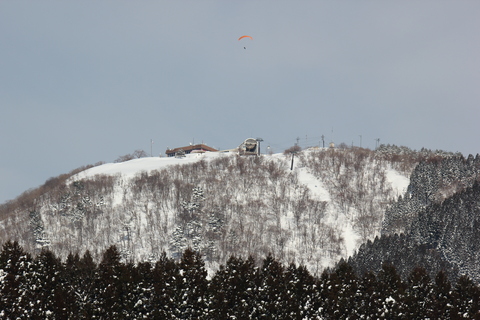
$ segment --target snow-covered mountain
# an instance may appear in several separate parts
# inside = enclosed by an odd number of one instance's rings
[[[115,244],[121,251],[125,259],[135,261],[156,260],[164,252],[173,257],[179,256],[188,246],[202,253],[208,268],[214,270],[232,255],[247,257],[251,255],[259,261],[271,252],[281,262],[306,265],[312,273],[318,274],[326,267],[334,265],[340,258],[350,256],[366,241],[380,235],[385,209],[407,190],[410,175],[416,163],[409,158],[393,157],[388,153],[357,148],[341,149],[309,149],[294,155],[292,171],[292,154],[282,154],[251,156],[242,156],[232,153],[216,153],[192,154],[182,158],[142,158],[119,163],[107,163],[49,181],[41,188],[26,193],[15,201],[2,206],[0,241],[17,240],[27,251],[37,252],[46,245],[63,259],[70,252],[82,253],[88,250],[97,257],[110,245]]]
[[[269,318],[335,319],[339,317],[393,318],[396,314],[406,318],[478,318],[480,270],[480,154],[475,157],[427,150],[415,151],[393,146],[382,146],[375,151],[357,148],[305,150],[295,154],[241,156],[233,153],[210,153],[190,155],[182,158],[146,158],[82,168],[49,180],[39,188],[27,191],[15,200],[0,206],[0,240],[5,241],[0,258],[1,315],[8,318],[26,316],[33,318],[69,317],[148,318]],[[29,253],[39,253],[33,260]]]

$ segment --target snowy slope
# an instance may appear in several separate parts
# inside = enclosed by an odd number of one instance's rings
[[[409,182],[408,175],[397,170],[395,163],[377,159],[374,152],[318,150],[304,150],[296,156],[294,169],[290,171],[291,157],[280,154],[244,157],[231,153],[190,154],[183,158],[142,158],[119,163],[107,163],[81,172],[70,178],[65,186],[60,186],[38,199],[35,214],[24,213],[24,221],[34,228],[35,247],[23,240],[22,246],[32,251],[48,245],[63,258],[70,252],[83,252],[87,249],[97,256],[106,248],[114,243],[128,260],[156,260],[164,250],[174,258],[188,246],[201,252],[209,269],[213,270],[228,259],[230,255],[251,256],[259,260],[271,252],[281,261],[306,265],[316,275],[342,258],[349,256],[365,241],[379,235],[385,207],[404,192]]]
[[[174,165],[180,165],[192,163],[202,160],[208,160],[214,158],[225,156],[227,154],[219,153],[212,153],[209,152],[205,153],[189,154],[182,158],[170,157],[149,157],[131,160],[129,161],[117,163],[109,163],[88,169],[79,173],[71,178],[72,181],[89,178],[93,177],[100,174],[105,175],[121,175],[124,179],[129,179],[142,172],[148,172],[154,170],[159,170]]]
[[[94,177],[96,175],[115,175],[119,174],[126,179],[132,178],[142,172],[146,172],[163,169],[173,165],[180,165],[193,163],[202,160],[210,160],[221,157],[235,156],[235,153],[223,153],[207,152],[203,154],[189,154],[182,158],[168,157],[149,157],[137,159],[119,163],[108,163],[85,170],[76,175],[71,178],[72,181]],[[331,197],[321,181],[311,174],[304,168],[299,168],[298,171],[300,181],[309,187],[311,192],[319,197],[323,201],[329,201]],[[409,183],[409,178],[401,174],[390,167],[386,172],[388,181],[396,193],[400,195],[405,193]],[[269,156],[265,155],[264,157],[270,157],[274,159],[283,159],[283,154],[275,154]]]

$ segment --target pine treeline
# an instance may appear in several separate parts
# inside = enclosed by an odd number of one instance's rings
[[[114,245],[106,250],[99,264],[94,263],[88,250],[83,257],[71,255],[62,263],[51,251],[45,250],[34,258],[27,253],[15,242],[6,242],[0,254],[0,318],[5,319],[27,318],[32,319],[275,319],[475,319],[480,319],[480,289],[466,276],[461,276],[454,285],[442,270],[432,280],[424,268],[414,268],[406,280],[402,279],[392,264],[383,264],[378,274],[368,271],[359,277],[353,266],[342,259],[334,270],[325,270],[319,278],[313,277],[305,267],[292,264],[286,267],[269,254],[257,268],[253,258],[244,259],[232,257],[209,278],[204,263],[199,253],[189,249],[185,250],[179,260],[170,259],[164,254],[156,263],[143,262],[136,264],[122,262],[120,253]]]
[[[452,156],[448,157],[432,156],[421,161],[414,169],[410,177],[410,184],[406,193],[395,203],[387,209],[383,223],[382,230],[382,234],[391,234],[407,232],[419,213],[433,204],[440,204],[445,200],[466,189],[473,186],[475,182],[479,180],[480,168],[480,154],[474,158],[471,154],[466,159],[462,156]]]
[[[446,270],[448,278],[452,281],[456,281],[460,274],[467,274],[475,283],[480,283],[480,235],[478,231],[480,224],[480,156],[470,156],[466,159],[462,157],[439,158],[434,157],[420,163],[412,174],[409,187],[405,195],[387,209],[385,215],[382,236],[361,245],[356,254],[350,258],[350,263],[361,272],[368,270],[377,271],[385,260],[395,265],[402,278],[407,278],[410,267],[417,265],[425,266],[429,275],[433,277],[441,270]]]

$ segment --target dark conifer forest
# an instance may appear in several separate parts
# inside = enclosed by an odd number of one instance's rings
[[[258,262],[251,258],[245,259],[232,257],[212,275],[208,277],[203,260],[198,252],[187,249],[177,261],[163,254],[157,262],[126,263],[122,261],[120,252],[114,245],[105,251],[100,262],[96,264],[87,250],[82,257],[70,254],[65,261],[61,261],[50,250],[44,250],[34,258],[15,242],[6,242],[0,254],[0,315],[2,319],[428,319],[480,319],[480,288],[466,276],[462,276],[454,283],[450,282],[445,272],[441,271],[432,279],[423,267],[413,268],[406,279],[401,278],[393,264],[384,263],[378,273],[368,271],[360,275],[346,260],[341,260],[334,269],[326,270],[317,278],[312,276],[304,266],[283,265],[271,255]]]

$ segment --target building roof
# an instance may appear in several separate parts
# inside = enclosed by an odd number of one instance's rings
[[[183,150],[187,153],[188,153],[194,150],[208,151],[212,151],[213,152],[218,151],[218,150],[208,146],[204,144],[198,144],[194,145],[191,145],[183,147],[173,148],[175,149],[170,149],[166,150],[165,154],[173,154],[179,151],[179,150]]]

